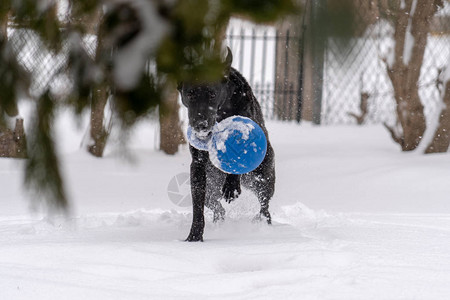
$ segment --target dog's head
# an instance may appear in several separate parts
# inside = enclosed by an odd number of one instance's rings
[[[228,76],[231,70],[232,56],[231,51],[228,47],[228,53],[224,65],[223,78],[217,82],[199,83],[191,83],[183,82],[178,85],[178,89],[181,95],[182,103],[187,107],[188,111],[189,124],[192,128],[197,136],[201,138],[206,138],[211,132],[212,128],[215,124],[218,110],[230,96],[230,93],[228,89]]]

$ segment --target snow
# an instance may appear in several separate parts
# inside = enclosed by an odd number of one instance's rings
[[[411,26],[410,22],[412,21],[409,21],[409,22],[406,33],[405,34],[405,42],[403,56],[403,63],[404,65],[408,65],[411,58],[412,52],[414,46],[415,40],[411,32]]]
[[[422,141],[418,147],[418,151],[424,152],[433,139],[436,132],[440,125],[441,117],[442,113],[446,106],[444,99],[446,91],[447,82],[450,82],[450,62],[447,67],[446,65],[442,71],[439,75],[438,80],[442,83],[438,85],[439,97],[440,98],[436,105],[436,109],[430,113],[427,119],[427,123],[426,130],[423,137]]]
[[[447,82],[450,81],[450,61],[449,63],[448,61],[447,66],[444,67],[443,71],[440,76],[440,80],[442,81],[444,87]]]
[[[186,145],[176,156],[168,156],[156,151],[154,143],[157,126],[154,121],[141,123],[133,134],[127,160],[123,160],[119,141],[113,140],[106,150],[106,157],[97,160],[78,148],[84,132],[63,115],[57,125],[62,163],[72,198],[72,215],[67,219],[58,216],[46,217],[38,211],[29,213],[29,194],[22,192],[22,161],[0,159],[0,291],[1,299],[305,299],[447,299],[450,292],[450,235],[449,170],[450,158],[448,154],[424,155],[417,153],[401,153],[382,126],[348,127],[316,127],[306,124],[268,122],[267,126],[276,155],[277,185],[271,208],[274,226],[251,222],[259,209],[256,198],[246,190],[233,204],[223,203],[228,215],[222,224],[212,224],[212,215],[208,210],[206,218],[205,243],[189,243],[182,241],[188,234],[192,215],[189,208],[178,207],[168,199],[167,186],[172,178],[181,173],[189,172],[190,156]]]
[[[411,12],[409,14],[408,24],[406,30],[405,35],[405,39],[403,53],[403,63],[405,66],[408,65],[412,55],[413,48],[415,43],[415,39],[411,32],[412,28],[412,22],[415,12],[417,4],[417,0],[413,0],[411,8]]]

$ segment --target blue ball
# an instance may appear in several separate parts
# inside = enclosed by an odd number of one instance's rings
[[[258,167],[264,159],[267,149],[267,139],[261,127],[251,119],[240,116],[234,116],[225,119],[215,125],[213,129],[211,141],[209,145],[209,156],[212,163],[218,168],[226,173],[235,174],[244,174],[252,171]]]

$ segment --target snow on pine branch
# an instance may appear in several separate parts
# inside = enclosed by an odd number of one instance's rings
[[[141,27],[136,36],[131,39],[127,44],[119,48],[115,56],[114,61],[115,66],[114,73],[114,78],[115,82],[120,89],[129,90],[135,87],[139,81],[144,71],[145,66],[149,56],[155,53],[162,39],[169,30],[169,24],[159,15],[156,2],[143,0],[121,0],[113,2],[114,5],[121,4],[129,5],[137,15],[140,26]]]

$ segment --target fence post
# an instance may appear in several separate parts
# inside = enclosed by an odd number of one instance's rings
[[[251,52],[250,71],[250,78],[249,76],[250,85],[253,86],[254,82],[254,67],[255,55],[256,37],[256,32],[254,28],[252,29],[251,40]]]
[[[297,109],[296,122],[300,123],[302,116],[303,102],[304,82],[304,74],[305,52],[305,47],[306,27],[307,29],[306,22],[306,12],[303,12],[302,16],[301,29],[298,39],[299,39],[299,53],[300,59],[299,57],[300,62],[298,75],[297,98]]]
[[[323,79],[325,46],[325,41],[326,37],[320,32],[318,23],[320,19],[319,16],[323,12],[324,6],[324,1],[318,0],[312,0],[311,5],[312,5],[311,9],[313,48],[312,54],[313,56],[312,80],[313,90],[313,96],[312,119],[313,123],[319,125],[321,122],[322,98]]]
[[[244,53],[245,36],[245,32],[243,27],[241,27],[240,34],[240,43],[239,48],[240,46],[239,55],[239,69],[242,73],[243,72],[243,68],[245,52]]]
[[[276,26],[276,38],[275,69],[275,104],[279,119],[284,120],[297,120],[298,114],[298,93],[290,91],[290,87],[296,91],[302,89],[299,85],[299,75],[301,64],[299,50],[301,23],[300,17],[294,16],[280,22]]]
[[[266,66],[267,48],[267,30],[264,31],[263,42],[262,57],[261,64],[262,68],[261,75],[261,85],[264,86],[265,82],[266,70]]]
[[[284,70],[283,89],[282,87],[283,93],[282,116],[282,120],[289,120],[289,113],[291,101],[290,96],[288,91],[289,81],[289,59],[290,35],[290,31],[288,28],[286,32],[285,39]]]

